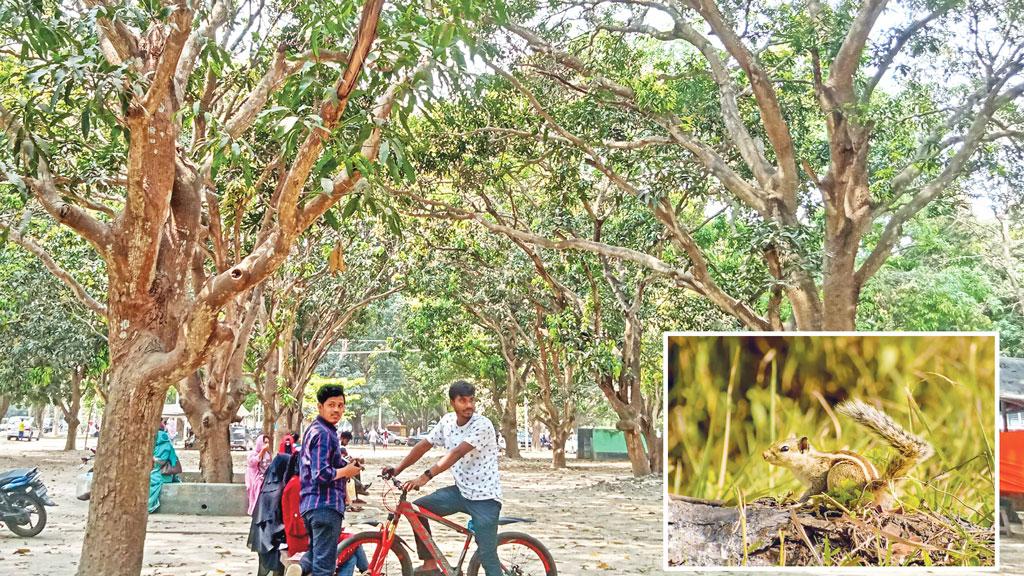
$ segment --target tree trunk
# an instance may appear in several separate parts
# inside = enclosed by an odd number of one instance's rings
[[[842,235],[843,237],[833,238],[829,245],[828,252],[831,256],[827,259],[822,287],[824,312],[822,326],[810,328],[828,331],[855,331],[857,307],[860,289],[855,279],[855,261],[857,250],[856,246],[846,246],[855,240]]]
[[[33,420],[35,424],[35,427],[40,438],[42,437],[44,426],[44,416],[46,405],[44,404],[37,404],[33,406],[32,413]]]
[[[153,466],[152,454],[166,387],[137,379],[144,373],[142,355],[136,354],[129,358],[117,359],[111,370],[111,379],[99,441],[87,522],[78,576],[121,576],[136,575],[141,572],[147,520],[147,504],[150,472]]]
[[[231,419],[225,418],[219,418],[211,411],[206,411],[197,419],[187,414],[196,438],[200,457],[200,471],[203,482],[212,483],[231,483],[233,479],[233,465],[230,447],[230,429]]]
[[[299,405],[292,409],[289,429],[297,434],[301,434],[302,432],[303,416],[300,403]]]
[[[280,426],[280,401],[278,395],[278,379],[281,372],[280,364],[281,360],[280,347],[275,344],[270,351],[268,355],[263,376],[263,388],[259,395],[263,409],[263,433],[272,438],[275,445],[279,444],[288,431]]]
[[[643,436],[647,442],[648,459],[651,473],[660,474],[663,472],[662,450],[662,438],[657,435],[656,427],[652,425],[644,427]]]
[[[293,433],[300,434],[301,430],[296,426],[294,426],[295,414],[296,410],[294,406],[290,406],[281,409],[276,422],[276,438],[283,438],[284,434]]]
[[[830,134],[830,155],[832,160],[828,173],[822,183],[827,202],[825,208],[825,220],[824,257],[822,265],[822,291],[823,311],[821,325],[813,327],[800,327],[800,329],[853,331],[855,327],[858,299],[863,280],[857,276],[856,260],[862,238],[871,225],[871,214],[868,171],[869,138],[870,128],[859,124],[860,120],[848,117],[844,113],[831,115],[827,121]]]
[[[500,432],[505,441],[506,445],[505,453],[507,458],[518,459],[522,458],[518,445],[517,430],[516,408],[514,405],[510,411],[506,409],[503,413],[500,425]]]
[[[71,396],[68,411],[63,414],[68,427],[66,441],[64,451],[72,451],[76,449],[77,429],[79,422],[78,416],[80,409],[82,391],[81,386],[82,378],[79,368],[72,373]]]
[[[624,431],[627,452],[630,459],[633,476],[638,477],[647,476],[652,472],[647,452],[644,447],[641,434],[634,428],[629,430]]]
[[[364,427],[362,421],[363,417],[363,413],[357,412],[349,413],[349,418],[352,424],[353,434],[357,438],[364,435]]]
[[[68,428],[64,451],[72,451],[76,450],[77,438],[77,427],[79,426],[80,422],[78,418],[74,416],[67,415],[65,418]]]
[[[10,398],[4,395],[0,395],[0,419],[4,418],[10,406]]]
[[[280,439],[275,433],[275,422],[277,418],[275,413],[269,409],[264,405],[262,424],[262,433],[269,438],[273,439],[276,446],[283,437],[283,432]]]
[[[567,427],[563,429],[550,430],[552,446],[552,467],[556,469],[566,468],[566,458],[565,445],[571,429]]]

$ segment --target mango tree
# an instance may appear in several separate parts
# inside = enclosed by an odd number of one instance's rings
[[[154,435],[167,388],[194,375],[218,348],[235,345],[240,335],[224,318],[225,308],[281,267],[297,238],[345,196],[365,185],[377,162],[401,169],[404,159],[395,154],[387,119],[407,115],[412,107],[406,88],[422,51],[442,58],[452,43],[457,14],[444,5],[428,7],[414,3],[385,10],[381,0],[360,4],[311,1],[283,6],[238,2],[169,2],[130,4],[108,0],[91,0],[75,5],[44,0],[0,11],[0,40],[4,48],[4,91],[0,101],[0,129],[4,134],[6,194],[19,194],[88,242],[106,265],[110,380],[79,574],[137,574],[141,569],[146,517],[146,495]],[[250,172],[247,183],[262,200],[244,208],[239,217],[271,220],[261,235],[229,259],[218,259],[215,243],[231,225],[219,208],[228,188],[221,169],[249,162],[246,154],[270,135],[278,140],[279,157],[265,180]],[[85,169],[103,174],[102,181],[81,178]],[[425,17],[433,10],[444,15],[435,23]]]

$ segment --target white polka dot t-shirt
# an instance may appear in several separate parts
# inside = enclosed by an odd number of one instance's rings
[[[450,468],[459,490],[463,497],[469,500],[501,500],[501,492],[498,468],[499,451],[493,425],[487,418],[479,414],[474,414],[465,426],[458,426],[456,413],[447,413],[436,425],[427,439],[432,445],[449,451],[455,448],[463,442],[469,443],[474,449],[466,454]]]

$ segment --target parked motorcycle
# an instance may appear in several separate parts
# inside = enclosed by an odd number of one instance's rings
[[[15,534],[24,537],[33,537],[40,533],[45,526],[47,517],[45,506],[57,506],[48,496],[46,487],[38,474],[38,468],[13,470],[0,474],[0,523],[4,523]]]

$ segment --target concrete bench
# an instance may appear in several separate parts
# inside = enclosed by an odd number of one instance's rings
[[[186,483],[201,483],[202,481],[201,473],[198,471],[183,471],[179,476],[180,481]],[[244,485],[245,479],[245,472],[234,472],[233,476],[232,483]]]
[[[227,484],[182,482],[163,484],[160,497],[160,506],[156,513],[165,514],[223,516],[247,516],[248,498],[244,483]]]

